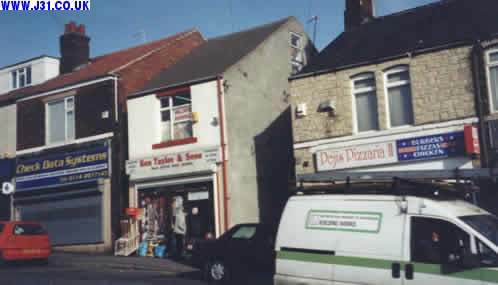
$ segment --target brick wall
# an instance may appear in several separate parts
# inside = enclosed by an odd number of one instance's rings
[[[351,77],[366,72],[375,72],[379,120],[380,130],[387,130],[386,98],[384,88],[384,72],[388,69],[400,65],[405,65],[409,67],[411,79],[412,101],[415,125],[441,122],[471,117],[475,116],[474,98],[471,65],[471,47],[461,47],[452,49],[417,55],[411,58],[407,57],[377,64],[348,69],[322,75],[293,80],[291,84],[291,100],[293,108],[293,123],[294,143],[298,143],[330,138],[353,135],[353,126]],[[314,166],[303,167],[303,161],[313,163],[312,154],[306,149],[295,150],[296,168],[297,173],[308,173],[314,171]],[[317,111],[320,103],[330,99],[334,100],[336,104],[336,116],[331,116],[327,113],[321,113]],[[306,103],[308,114],[303,118],[296,118],[295,114],[296,106],[301,103]]]

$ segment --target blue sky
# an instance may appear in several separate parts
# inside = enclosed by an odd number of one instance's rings
[[[139,44],[144,40],[141,31],[145,31],[147,41],[161,38],[194,27],[199,29],[206,38],[225,34],[276,20],[291,15],[295,16],[304,24],[313,15],[319,16],[317,39],[317,45],[320,50],[338,35],[343,29],[344,0],[175,0],[92,0],[91,12],[22,12],[0,11],[0,26],[4,27],[0,44],[0,67],[43,54],[59,56],[59,47],[58,38],[63,31],[64,24],[72,20],[86,25],[88,34],[91,38],[91,57]],[[433,2],[436,0],[374,0],[377,15],[384,15]],[[307,25],[310,36],[313,28]]]

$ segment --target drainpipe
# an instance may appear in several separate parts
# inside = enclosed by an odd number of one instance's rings
[[[224,118],[222,90],[222,77],[221,75],[217,77],[217,92],[218,104],[219,116],[220,136],[222,163],[223,183],[223,191],[224,197],[223,201],[224,215],[224,225],[225,231],[228,230],[228,224],[229,226],[228,217],[228,210],[229,198],[228,194],[227,171],[226,148],[225,133]]]
[[[489,167],[491,170],[489,158],[488,140],[487,130],[484,118],[483,101],[481,79],[480,72],[483,66],[483,49],[481,44],[479,40],[476,40],[472,50],[472,72],[475,95],[476,112],[479,122],[478,121],[481,146],[481,167]]]

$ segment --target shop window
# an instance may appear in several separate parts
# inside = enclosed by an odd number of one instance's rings
[[[492,113],[498,111],[498,49],[493,49],[495,50],[488,51],[486,54],[487,75],[488,79],[488,86],[490,101],[490,108]]]
[[[191,100],[191,95],[189,91],[178,93],[177,95],[160,98],[161,110],[160,108],[161,116],[161,141],[166,142],[176,140],[181,140],[193,137],[192,117]]]
[[[365,74],[359,75],[352,78],[353,99],[354,99],[353,109],[353,114],[356,114],[355,132],[362,132],[379,130],[378,115],[378,110],[375,79],[374,73],[367,73]]]
[[[414,119],[412,101],[410,77],[408,66],[400,66],[388,70],[385,74],[385,84],[386,88],[389,117],[389,127],[397,127],[409,125],[413,125]]]
[[[23,68],[15,70],[11,72],[12,80],[12,89],[16,89],[25,87],[31,85],[32,80],[31,77],[31,68],[32,67],[28,66]]]
[[[417,217],[412,217],[411,222],[411,261],[430,264],[442,264],[450,255],[455,258],[462,257],[466,252],[470,252],[470,236],[458,227],[446,221],[438,219]]]
[[[291,61],[292,69],[292,74],[296,74],[297,73],[301,70],[304,65],[304,47],[303,43],[302,36],[296,33],[292,32],[290,34],[290,43],[292,55]]]
[[[74,140],[75,136],[74,101],[74,97],[67,97],[65,98],[51,101],[46,104],[47,124],[47,144],[50,144]]]

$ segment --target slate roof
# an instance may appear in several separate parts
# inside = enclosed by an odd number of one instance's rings
[[[136,63],[148,56],[164,49],[170,49],[173,54],[172,49],[183,48],[190,41],[197,41],[201,35],[197,30],[193,29],[188,31],[182,32],[166,38],[129,48],[90,59],[90,63],[79,69],[70,73],[60,75],[43,83],[15,90],[0,96],[0,102],[10,101],[37,94],[92,80],[119,73],[119,71]]]
[[[156,90],[214,78],[221,74],[256,48],[274,32],[294,17],[288,17],[278,21],[246,30],[210,39],[170,68],[160,73],[154,78],[148,82],[142,90],[132,95],[144,94]]]
[[[377,18],[350,32],[344,32],[325,48],[298,74],[292,78],[298,78],[371,63],[383,61],[405,55],[409,52],[414,52],[455,45],[470,44],[476,39],[484,40],[498,34],[498,0],[442,0],[435,3]]]

